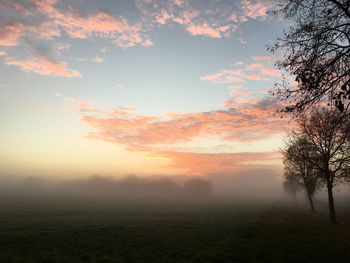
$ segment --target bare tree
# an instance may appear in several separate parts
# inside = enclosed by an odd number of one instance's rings
[[[281,59],[277,61],[277,65],[288,72],[295,77],[296,85],[292,85],[284,80],[282,84],[277,84],[275,89],[271,90],[272,94],[277,94],[281,99],[286,100],[291,104],[281,111],[300,113],[311,106],[320,102],[327,102],[330,106],[334,100],[335,106],[341,111],[348,108],[350,100],[350,0],[278,0],[276,9],[272,13],[282,14],[285,19],[293,21],[293,25],[285,32],[283,37],[278,39],[277,43],[269,48],[274,54],[280,51]]]
[[[308,149],[309,148],[312,154],[308,159],[317,169],[327,188],[329,205],[330,219],[332,223],[337,223],[334,203],[333,192],[333,188],[337,183],[341,183],[346,177],[350,167],[350,115],[342,113],[338,111],[332,111],[325,108],[313,109],[310,114],[302,114],[297,120],[298,131],[294,133],[298,136],[303,137],[307,140]]]
[[[313,196],[317,189],[319,189],[322,183],[322,179],[319,175],[319,172],[316,168],[314,164],[310,160],[313,156],[312,148],[306,136],[302,135],[302,136],[294,132],[290,136],[289,140],[287,141],[284,149],[282,149],[283,159],[284,164],[289,176],[293,176],[293,179],[305,188],[306,192],[309,202],[311,211],[315,212],[313,201]]]

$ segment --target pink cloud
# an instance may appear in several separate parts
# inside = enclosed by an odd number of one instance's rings
[[[0,46],[16,46],[18,42],[18,40],[22,34],[24,26],[20,23],[14,23],[16,24],[5,25],[1,25],[0,23]]]
[[[254,80],[261,80],[261,78],[257,75],[247,75],[245,76],[247,79]]]
[[[276,77],[281,77],[281,71],[279,70],[267,67],[261,63],[253,63],[255,64],[248,65],[246,68],[247,71],[257,71],[261,73],[262,75]]]
[[[242,8],[245,16],[249,17],[250,18],[255,19],[259,18],[264,19],[267,17],[267,12],[270,6],[265,3],[261,1],[253,1],[255,2],[248,0],[243,0],[242,3]]]
[[[77,71],[68,69],[66,62],[61,62],[51,61],[44,57],[40,57],[36,58],[18,59],[10,58],[6,59],[5,64],[19,66],[23,71],[28,72],[34,72],[43,75],[51,75],[67,77],[69,78],[74,77],[79,77],[83,76]]]
[[[162,9],[159,15],[155,15],[157,16],[155,17],[157,22],[160,24],[165,24],[167,21],[168,20],[172,18],[172,14],[171,16],[165,9]]]
[[[6,54],[6,52],[2,51],[0,51],[0,56],[5,56]]]
[[[205,23],[201,25],[191,25],[186,28],[192,35],[205,35],[214,38],[220,38],[221,36],[220,31],[209,26],[209,25]]]

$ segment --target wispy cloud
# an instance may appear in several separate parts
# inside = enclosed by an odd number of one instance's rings
[[[104,61],[104,59],[98,56],[94,56],[96,57],[92,58],[92,61],[96,63],[100,63]]]
[[[66,62],[51,61],[44,57],[38,57],[22,59],[17,59],[8,57],[5,62],[8,66],[9,65],[19,66],[23,71],[28,72],[34,72],[43,75],[47,75],[62,76],[70,78],[73,77],[82,77],[81,73],[75,70],[71,70],[67,68]]]
[[[203,75],[200,79],[205,81],[209,81],[214,84],[239,83],[243,83],[249,80],[263,80],[268,81],[270,77],[275,78],[281,78],[281,71],[274,68],[273,62],[273,58],[270,56],[264,56],[260,57],[256,56],[253,56],[252,59],[253,62],[243,67],[244,63],[240,61],[233,64],[234,68],[225,69],[221,70],[216,73],[204,76]]]

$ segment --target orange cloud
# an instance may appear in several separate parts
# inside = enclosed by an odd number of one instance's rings
[[[230,153],[212,154],[208,154],[185,152],[161,152],[151,154],[151,156],[158,156],[168,158],[170,161],[170,167],[182,171],[191,175],[195,175],[200,176],[214,174],[224,174],[228,175],[238,171],[249,170],[253,168],[265,168],[268,166],[261,163],[265,161],[277,161],[281,159],[280,154],[276,152],[248,153]],[[260,164],[256,162],[261,162]]]
[[[36,58],[18,59],[10,58],[6,59],[5,63],[8,65],[12,65],[19,66],[23,71],[28,72],[34,72],[43,75],[51,75],[69,77],[67,78],[75,77],[79,77],[83,76],[77,71],[68,69],[66,62],[60,62],[52,61],[44,57],[40,57]]]
[[[217,138],[225,141],[254,141],[267,139],[269,136],[286,132],[287,120],[272,115],[279,103],[271,99],[257,100],[246,100],[238,103],[234,98],[224,103],[227,109],[208,112],[179,114],[174,113],[159,117],[139,115],[128,112],[133,108],[117,107],[114,111],[108,112],[103,110],[101,114],[91,115],[88,109],[91,106],[75,102],[81,106],[85,106],[80,110],[83,115],[83,120],[96,129],[88,135],[90,137],[121,144],[131,149],[154,149],[154,145],[161,144],[183,142],[188,142],[196,138]]]

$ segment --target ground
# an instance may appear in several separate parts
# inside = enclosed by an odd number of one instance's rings
[[[244,205],[232,202],[221,202],[181,203],[169,202],[161,204],[142,204],[128,203],[118,204],[114,207],[85,208],[70,210],[52,208],[44,210],[2,211],[0,219],[0,262],[45,262],[49,263],[80,262],[221,262],[349,262],[350,254],[350,226],[343,222],[335,226],[329,223],[327,215],[322,213],[314,215],[303,208],[289,207],[281,204],[267,205],[248,204]]]

